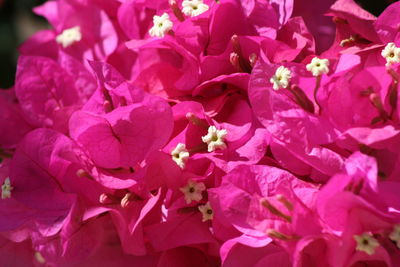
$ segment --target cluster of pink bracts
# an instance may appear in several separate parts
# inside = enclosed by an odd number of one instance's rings
[[[156,267],[219,266],[229,267],[266,266],[330,267],[353,266],[400,266],[400,115],[398,86],[400,78],[400,2],[392,4],[379,17],[375,17],[350,0],[326,1],[290,0],[178,0],[60,0],[47,2],[33,11],[49,20],[53,28],[38,32],[21,46],[15,85],[12,89],[0,91],[0,186],[0,266],[17,266],[124,266]]]

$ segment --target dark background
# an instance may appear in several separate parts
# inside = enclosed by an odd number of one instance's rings
[[[18,55],[16,50],[17,46],[23,42],[28,37],[38,30],[49,27],[44,19],[33,14],[31,11],[33,7],[42,4],[46,0],[0,0],[0,88],[8,88],[12,86],[14,82],[15,71],[16,67],[16,62]],[[378,16],[390,3],[395,2],[394,0],[356,0],[362,7],[376,16]],[[317,1],[325,1],[323,0],[314,0]]]

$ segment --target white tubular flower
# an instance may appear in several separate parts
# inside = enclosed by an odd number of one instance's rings
[[[202,136],[202,140],[203,142],[208,144],[208,152],[212,152],[216,150],[217,149],[224,149],[227,147],[224,141],[227,134],[227,130],[223,129],[219,130],[214,126],[210,126],[208,129],[208,134],[204,136]]]
[[[357,244],[356,250],[365,252],[366,253],[369,255],[373,255],[375,253],[375,249],[379,246],[379,242],[370,234],[368,233],[364,233],[361,235],[354,235],[354,239],[356,240]]]
[[[186,15],[192,17],[198,16],[199,15],[205,12],[209,9],[209,6],[203,3],[203,0],[184,0],[182,3],[182,8],[183,6],[182,12]]]
[[[197,183],[191,180],[189,180],[187,185],[184,187],[180,188],[180,191],[184,193],[185,200],[187,204],[189,204],[193,201],[200,201],[202,198],[202,192],[207,189],[206,188],[205,184],[201,182],[199,183]]]
[[[291,77],[291,71],[287,68],[283,66],[280,66],[276,71],[274,75],[270,78],[270,82],[273,84],[273,88],[274,90],[278,90],[281,88],[287,88],[289,84]]]
[[[329,60],[327,59],[321,59],[317,57],[314,57],[310,63],[306,65],[307,70],[311,72],[313,76],[317,77],[323,74],[327,74],[329,71]]]
[[[204,205],[200,205],[198,208],[199,210],[202,214],[202,221],[204,222],[208,220],[212,220],[214,214],[209,201]]]
[[[389,237],[392,241],[396,242],[397,247],[400,249],[400,224],[396,224],[394,227],[393,231],[390,233]]]
[[[173,26],[173,22],[169,19],[169,15],[166,13],[164,13],[160,16],[156,16],[158,15],[153,16],[153,27],[149,30],[149,34],[153,37],[164,37],[166,33],[167,33],[171,30]]]
[[[4,181],[4,182],[1,187],[1,198],[4,199],[11,198],[11,191],[13,190],[13,186],[12,188],[10,180],[11,179],[7,178]]]
[[[68,29],[66,29],[60,34],[56,37],[56,41],[57,43],[62,45],[64,49],[65,48],[66,48],[77,42],[81,41],[82,37],[81,31],[79,26],[76,26]]]
[[[171,155],[173,160],[176,162],[179,167],[183,169],[187,160],[189,157],[189,153],[185,146],[185,144],[179,143],[178,143],[174,150],[171,151]]]
[[[392,65],[392,64],[399,63],[400,61],[400,48],[398,48],[392,41],[390,44],[389,42],[383,50],[382,50],[381,54],[386,60],[386,66],[388,67]]]

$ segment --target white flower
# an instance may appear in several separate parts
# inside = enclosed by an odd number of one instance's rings
[[[307,64],[306,68],[307,68],[308,71],[312,72],[313,76],[317,77],[323,74],[325,74],[329,72],[329,60],[327,59],[321,59],[317,57],[314,57],[311,62],[312,63]]]
[[[56,37],[56,42],[66,48],[77,42],[81,41],[82,37],[82,36],[79,25],[68,29],[65,29],[63,32]]]
[[[197,183],[191,180],[189,180],[187,185],[184,187],[180,188],[180,191],[184,193],[185,200],[187,204],[189,204],[193,201],[200,201],[202,198],[202,192],[207,189],[206,188],[205,184],[201,182],[199,183]]]
[[[210,126],[208,129],[208,134],[204,136],[202,136],[202,140],[203,142],[208,144],[208,152],[212,152],[216,150],[217,149],[224,149],[227,147],[224,141],[225,138],[227,134],[227,130],[223,129],[219,130],[217,130],[215,126]]]
[[[291,77],[291,71],[287,68],[283,66],[280,66],[276,71],[274,75],[270,78],[270,82],[273,84],[273,88],[274,90],[278,90],[281,88],[287,88],[289,84]]]
[[[6,178],[4,181],[3,185],[1,187],[2,192],[1,194],[1,198],[4,199],[11,198],[11,191],[13,190],[13,186],[12,188],[10,180],[9,178]]]
[[[354,239],[356,240],[357,244],[356,250],[365,252],[366,253],[369,255],[373,255],[375,253],[375,249],[379,246],[379,242],[370,234],[368,233],[364,233],[361,235],[354,235]]]
[[[174,150],[171,151],[171,155],[173,160],[176,162],[179,167],[183,169],[187,160],[189,157],[189,153],[185,146],[185,144],[179,143],[178,143]]]
[[[384,49],[382,50],[381,54],[386,60],[386,65],[387,67],[395,63],[399,63],[400,61],[400,48],[396,47],[396,45],[395,44],[391,42],[392,43],[388,43]]]
[[[202,214],[202,221],[204,222],[208,220],[212,220],[213,218],[213,211],[211,207],[210,202],[208,202],[204,205],[200,205],[198,208],[199,210]]]
[[[393,231],[390,233],[389,237],[392,241],[396,242],[397,247],[400,248],[400,224],[396,224],[394,227]]]
[[[164,37],[166,33],[167,33],[171,30],[173,26],[173,22],[169,19],[169,15],[166,13],[164,13],[160,16],[156,16],[158,15],[153,16],[153,27],[149,30],[149,34],[153,37]]]
[[[197,16],[205,12],[209,9],[209,6],[203,3],[203,0],[184,0],[182,3],[182,8],[183,6],[182,12],[186,15],[192,17]]]

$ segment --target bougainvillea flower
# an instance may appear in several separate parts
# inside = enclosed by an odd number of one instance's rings
[[[365,9],[354,0],[313,1],[309,0],[107,0],[49,0],[33,10],[48,21],[51,27],[37,32],[20,45],[15,85],[0,94],[0,265],[19,266],[78,267],[82,266],[205,267],[279,266],[312,267],[400,266],[400,124],[400,74],[399,3],[393,3],[380,14]]]

